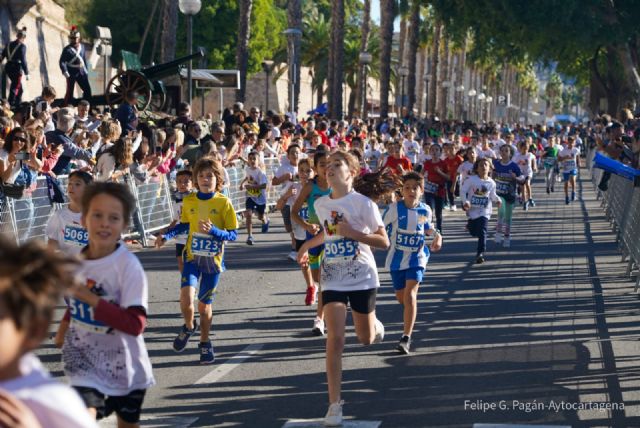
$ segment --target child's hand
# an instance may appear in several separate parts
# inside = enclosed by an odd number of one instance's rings
[[[312,235],[316,235],[320,230],[320,226],[316,224],[307,224],[306,226],[305,224],[305,229],[308,233]]]
[[[467,201],[463,204],[462,208],[464,211],[468,211],[469,210],[471,206],[469,202]]]
[[[297,257],[297,261],[301,267],[306,268],[309,264],[309,258],[308,253],[307,251],[301,252],[303,251],[298,251]]]
[[[442,237],[440,233],[436,233],[432,242],[430,246],[430,250],[433,252],[439,252],[442,247]]]
[[[498,208],[501,207],[502,203],[502,200],[501,199],[497,199],[495,203],[496,203],[496,205]]]
[[[203,233],[204,233],[208,234],[210,231],[213,225],[213,223],[209,220],[207,219],[206,221],[202,220],[199,221],[199,230]]]
[[[0,390],[0,426],[4,427],[21,428],[41,428],[42,426],[33,413],[22,401],[16,398],[10,393]]]
[[[161,236],[158,236],[156,240],[154,245],[156,249],[158,249],[162,247],[166,241],[166,239]]]
[[[88,304],[93,307],[97,307],[100,297],[94,294],[83,284],[77,283],[71,287],[71,296],[76,299]]]
[[[336,234],[344,237],[354,239],[353,236],[355,231],[356,230],[351,227],[349,223],[343,220],[344,221],[339,221],[336,226]]]

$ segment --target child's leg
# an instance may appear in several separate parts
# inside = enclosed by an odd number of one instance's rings
[[[569,193],[568,194],[568,190],[570,179],[571,179],[569,175],[565,173],[564,182],[564,188],[565,196],[568,197]]]
[[[180,257],[177,257],[177,261],[178,267],[179,272],[181,273],[183,272],[184,264],[183,259],[180,255]]]
[[[198,297],[198,309],[200,316],[200,333],[201,343],[208,342],[212,321],[212,307],[213,297],[219,281],[220,273],[203,273],[200,285],[200,291]]]
[[[407,336],[411,336],[415,323],[417,311],[417,295],[420,282],[414,279],[408,279],[404,290],[403,301],[404,310],[403,315],[403,334]]]
[[[253,211],[251,209],[247,209],[245,212],[246,225],[247,233],[250,236],[252,236],[252,215]]]
[[[125,421],[119,416],[117,418],[117,427],[120,428],[136,428],[140,427],[140,424],[138,423],[129,423]]]
[[[441,231],[442,231],[442,214],[444,203],[444,198],[437,196],[434,199],[435,207],[435,211],[437,228]]]
[[[325,317],[327,328],[326,355],[326,365],[329,400],[330,403],[335,403],[341,400],[342,357],[345,341],[345,333],[347,308],[345,303],[333,301],[324,307]],[[354,311],[354,323],[357,314]]]
[[[180,304],[181,312],[183,316],[186,327],[191,331],[194,327],[194,323],[195,309],[193,300],[195,296],[195,287],[191,286],[185,286],[181,288],[180,295]]]
[[[500,209],[504,211],[503,226],[504,238],[510,238],[510,230],[512,222],[512,218],[514,207],[514,203],[509,203],[502,199],[502,205]]]

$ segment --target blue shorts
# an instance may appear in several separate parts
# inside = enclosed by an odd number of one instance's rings
[[[247,211],[254,211],[258,213],[261,217],[265,212],[266,206],[266,204],[258,204],[251,198],[247,198],[245,207]]]
[[[207,272],[201,272],[195,264],[191,262],[185,261],[181,279],[181,287],[192,287],[197,288],[198,284],[198,280],[200,280],[200,285],[198,293],[198,300],[205,304],[211,304],[214,299],[214,294],[219,281],[220,276],[220,272],[205,273]]]
[[[572,170],[568,172],[563,172],[563,177],[565,182],[569,181],[570,177],[573,176],[577,176],[577,170]]]
[[[309,261],[309,265],[311,269],[316,269],[314,270],[320,269],[321,264],[324,250],[324,245],[319,245],[308,250]],[[306,240],[308,241],[314,237],[314,235],[312,235],[308,232],[304,232],[306,233]]]
[[[423,277],[424,269],[420,267],[416,268],[411,268],[403,270],[390,271],[393,287],[395,291],[403,290],[406,286],[406,281],[411,280],[415,280],[418,284],[422,281]]]

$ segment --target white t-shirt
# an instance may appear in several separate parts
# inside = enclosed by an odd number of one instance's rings
[[[17,178],[21,171],[21,163],[20,161],[16,161],[14,165],[11,173],[9,177],[6,181],[6,183],[8,183],[13,184],[16,178]],[[6,150],[2,149],[0,149],[0,159],[2,159],[5,165],[5,168],[8,164],[8,160],[9,154]]]
[[[476,150],[477,155],[478,159],[482,159],[486,158],[493,159],[497,159],[496,154],[493,149],[489,148],[485,150],[482,149],[480,145]]]
[[[292,207],[296,200],[302,188],[302,184],[298,182],[288,182],[285,192],[290,188],[293,188],[297,190],[297,195],[291,197],[287,199],[286,205]],[[306,240],[306,230],[301,225],[294,221],[292,221],[292,226],[294,238],[298,240]],[[301,218],[306,221],[308,220],[308,205],[306,200],[298,213]]]
[[[142,335],[133,336],[114,329],[95,319],[93,309],[87,304],[71,297],[70,303],[71,323],[66,335],[62,352],[65,373],[69,378],[71,386],[82,386],[96,389],[106,395],[123,396],[136,389],[147,389],[155,384],[151,364]],[[148,284],[146,275],[139,260],[121,243],[118,248],[108,256],[94,260],[84,260],[79,270],[78,275],[96,295],[123,308],[142,307],[148,312]]]
[[[290,161],[286,157],[282,159],[280,165],[274,174],[277,179],[283,176],[288,173],[290,173],[292,177],[295,177],[298,172],[296,166],[291,165]],[[282,195],[287,190],[290,179],[280,184],[280,194]]]
[[[379,287],[379,281],[376,263],[370,247],[364,243],[355,241],[335,234],[335,226],[338,219],[349,223],[352,228],[366,234],[373,233],[384,226],[378,207],[374,202],[362,194],[353,191],[339,199],[333,199],[329,196],[323,196],[316,200],[314,207],[324,231],[325,240],[324,245],[324,255],[321,268],[321,284],[323,290],[350,291],[365,290]]]
[[[473,163],[469,162],[470,161],[466,161],[459,165],[459,166],[456,173],[460,174],[460,182],[463,183],[465,182],[467,178],[473,174]]]
[[[560,162],[563,168],[563,172],[567,172],[577,171],[577,167],[578,163],[577,158],[580,154],[580,149],[577,147],[572,147],[571,149],[565,148],[560,151],[558,155],[560,157],[571,157]]]
[[[265,173],[258,168],[253,169],[248,166],[245,169],[245,175],[248,179],[247,184],[254,185],[258,185],[267,184],[267,177]],[[266,188],[262,188],[264,189],[252,190],[246,189],[247,198],[251,198],[256,204],[261,205],[266,205]]]
[[[518,152],[513,156],[512,161],[517,164],[521,171],[523,176],[527,177],[533,177],[533,171],[531,166],[532,160],[534,163],[536,159],[533,153],[528,152],[524,154]]]
[[[484,180],[473,174],[462,184],[460,196],[464,203],[469,202],[471,206],[467,213],[471,219],[476,219],[483,216],[489,219],[492,212],[492,202],[498,201],[498,197],[496,193],[496,185],[493,179],[489,178]]]
[[[19,363],[20,377],[5,381],[0,381],[0,389],[8,392],[23,402],[34,414],[43,427],[52,428],[97,428],[97,423],[88,412],[82,400],[72,388],[51,378],[49,373],[42,365],[40,361],[35,355],[28,353],[23,356]]]
[[[403,149],[406,156],[411,162],[412,164],[416,164],[419,155],[421,151],[421,146],[417,141],[413,140],[404,140],[403,145]]]
[[[48,239],[55,240],[62,251],[68,255],[77,255],[88,243],[88,233],[82,225],[80,221],[82,212],[74,213],[67,206],[61,209],[54,211],[47,223],[46,228],[46,235]]]

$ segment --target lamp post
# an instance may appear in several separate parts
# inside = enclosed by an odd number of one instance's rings
[[[473,120],[474,114],[473,109],[475,102],[473,99],[476,95],[477,94],[476,90],[472,88],[468,92],[468,98],[470,98],[468,104],[468,113],[471,120]]]
[[[270,60],[263,60],[261,64],[266,76],[265,81],[265,103],[266,107],[264,108],[265,112],[269,110],[269,77],[272,70],[273,69],[274,61]]]
[[[359,61],[362,67],[362,74],[363,78],[361,84],[361,117],[364,121],[366,115],[367,97],[367,76],[368,66],[372,60],[372,54],[365,51],[359,53]]]
[[[491,108],[493,100],[493,97],[491,96],[487,96],[486,99],[487,107],[486,118],[487,122],[490,122],[491,120]]]
[[[192,55],[192,37],[193,31],[192,26],[193,20],[193,16],[199,12],[201,8],[201,0],[179,0],[179,8],[182,13],[188,17],[187,22],[187,46],[188,54]],[[187,95],[189,106],[192,102],[192,61],[189,59],[187,75],[188,87],[188,97]]]
[[[484,119],[483,118],[483,106],[486,96],[485,94],[481,92],[477,97],[478,106],[477,117],[477,121],[479,122]]]
[[[465,89],[464,85],[460,85],[455,88],[456,94],[455,113],[454,113],[457,117],[457,119],[460,119],[463,114],[462,113],[464,109],[463,102],[464,104],[463,94],[465,90]]]
[[[443,109],[444,107],[443,115],[446,119],[448,117],[447,112],[448,114],[449,91],[450,86],[451,88],[451,82],[449,81],[442,81],[441,85],[444,91]]]
[[[405,106],[405,79],[409,74],[409,70],[407,67],[403,66],[399,68],[398,72],[401,78],[401,106],[400,115],[402,115],[403,111],[402,111]]]
[[[424,111],[426,117],[428,114],[428,109],[429,107],[428,102],[428,98],[429,90],[428,92],[429,82],[432,76],[428,73],[425,73],[423,77],[425,84],[425,95],[424,93],[425,101],[425,106]]]
[[[296,122],[295,107],[295,96],[297,57],[297,53],[295,49],[297,40],[302,36],[302,31],[296,28],[289,28],[282,32],[287,36],[288,44],[288,52],[289,58],[288,62],[289,66],[289,81],[290,91],[289,95],[290,111],[291,116],[290,120],[295,123]]]

